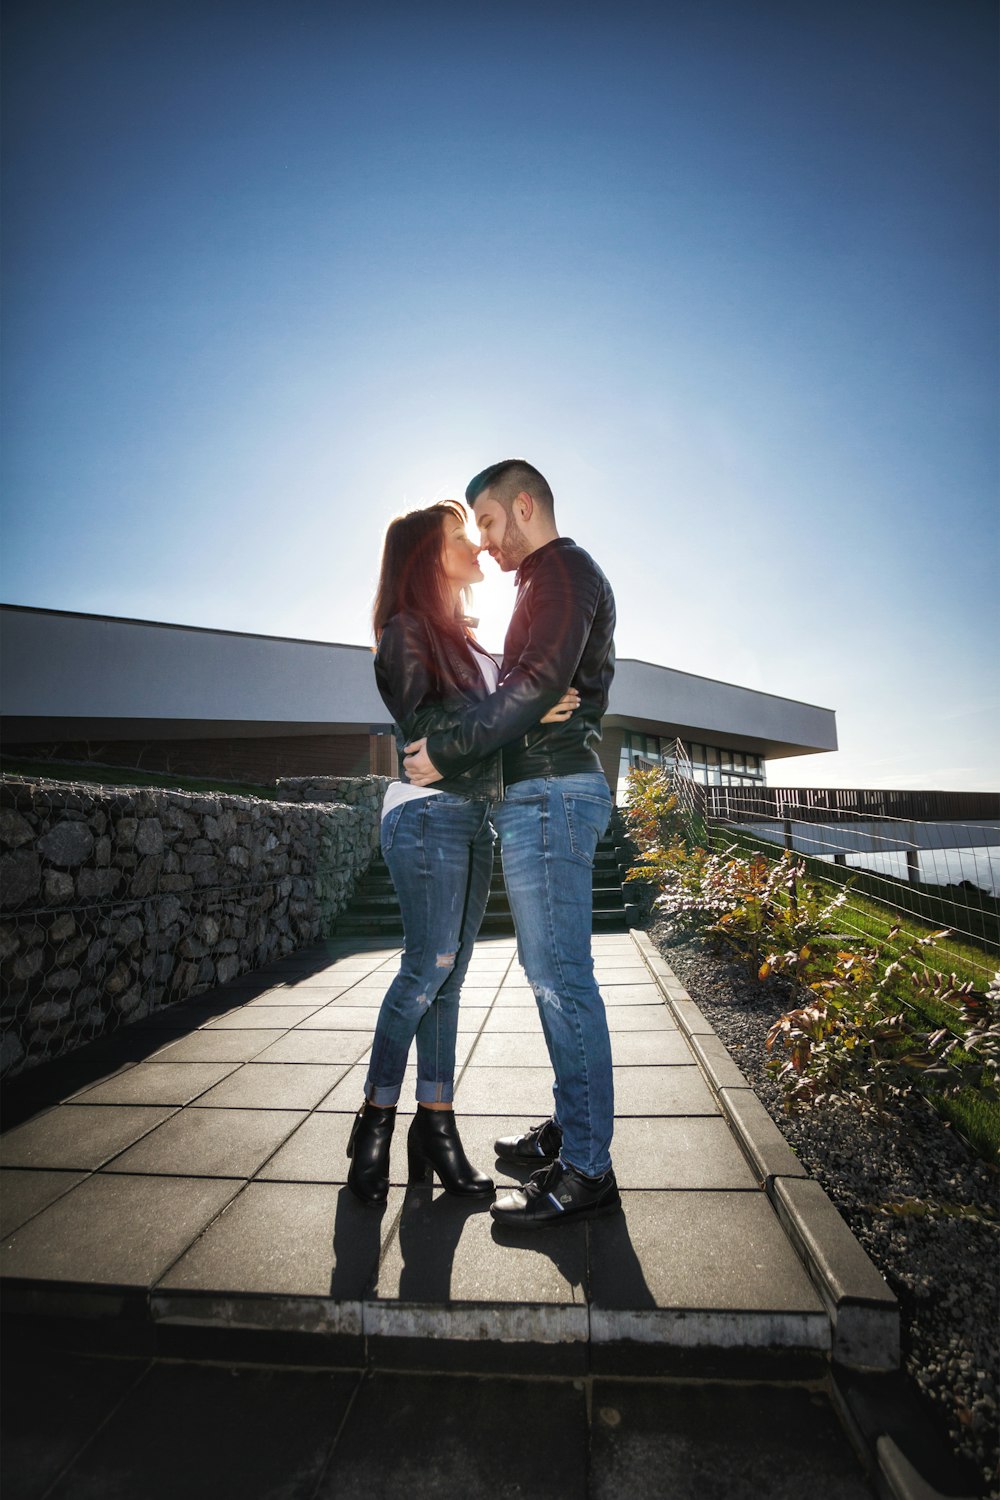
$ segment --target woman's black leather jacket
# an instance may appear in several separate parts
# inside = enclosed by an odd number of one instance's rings
[[[459,635],[436,629],[428,619],[405,611],[393,616],[385,625],[375,657],[375,673],[378,690],[395,724],[400,779],[406,780],[403,764],[403,747],[414,740],[453,725],[464,710],[488,697],[488,688],[474,656],[475,648]],[[500,755],[496,752],[433,784],[433,790],[499,801],[503,792]]]

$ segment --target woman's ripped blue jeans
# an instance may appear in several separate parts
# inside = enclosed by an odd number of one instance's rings
[[[456,1040],[460,993],[489,895],[495,835],[489,819],[490,802],[441,793],[397,805],[382,820],[382,850],[399,899],[404,927],[404,949],[399,972],[386,994],[378,1016],[364,1096],[382,1108],[398,1103],[411,1044],[416,1037],[417,1057],[416,1100],[449,1104],[453,1100]]]

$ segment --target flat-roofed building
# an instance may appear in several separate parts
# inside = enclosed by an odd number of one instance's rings
[[[375,685],[370,647],[271,636],[19,606],[0,609],[0,718],[6,755],[76,761],[261,783],[279,776],[397,774],[392,729]],[[619,658],[603,730],[601,759],[613,790],[631,767],[668,758],[677,739],[683,739],[697,776],[710,785],[763,784],[766,760],[837,749],[834,711],[638,660]]]

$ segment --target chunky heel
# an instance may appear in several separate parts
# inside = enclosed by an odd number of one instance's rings
[[[396,1114],[395,1107],[381,1108],[366,1102],[356,1116],[347,1145],[347,1156],[351,1161],[346,1184],[359,1200],[369,1206],[380,1206],[387,1201],[389,1186],[389,1155]]]
[[[409,1182],[432,1181],[435,1172],[447,1193],[464,1198],[491,1198],[495,1191],[493,1181],[473,1167],[465,1154],[458,1132],[453,1110],[431,1110],[418,1105],[408,1135]]]

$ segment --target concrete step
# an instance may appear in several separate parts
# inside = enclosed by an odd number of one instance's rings
[[[339,936],[372,936],[402,931],[402,920],[390,874],[380,853],[376,853],[347,910],[337,919],[336,930]],[[618,859],[612,842],[606,839],[598,846],[593,873],[593,931],[598,932],[625,931],[638,920],[638,909],[623,894]],[[486,913],[481,931],[486,934],[511,933],[513,928],[503,877],[502,856],[495,861]]]

